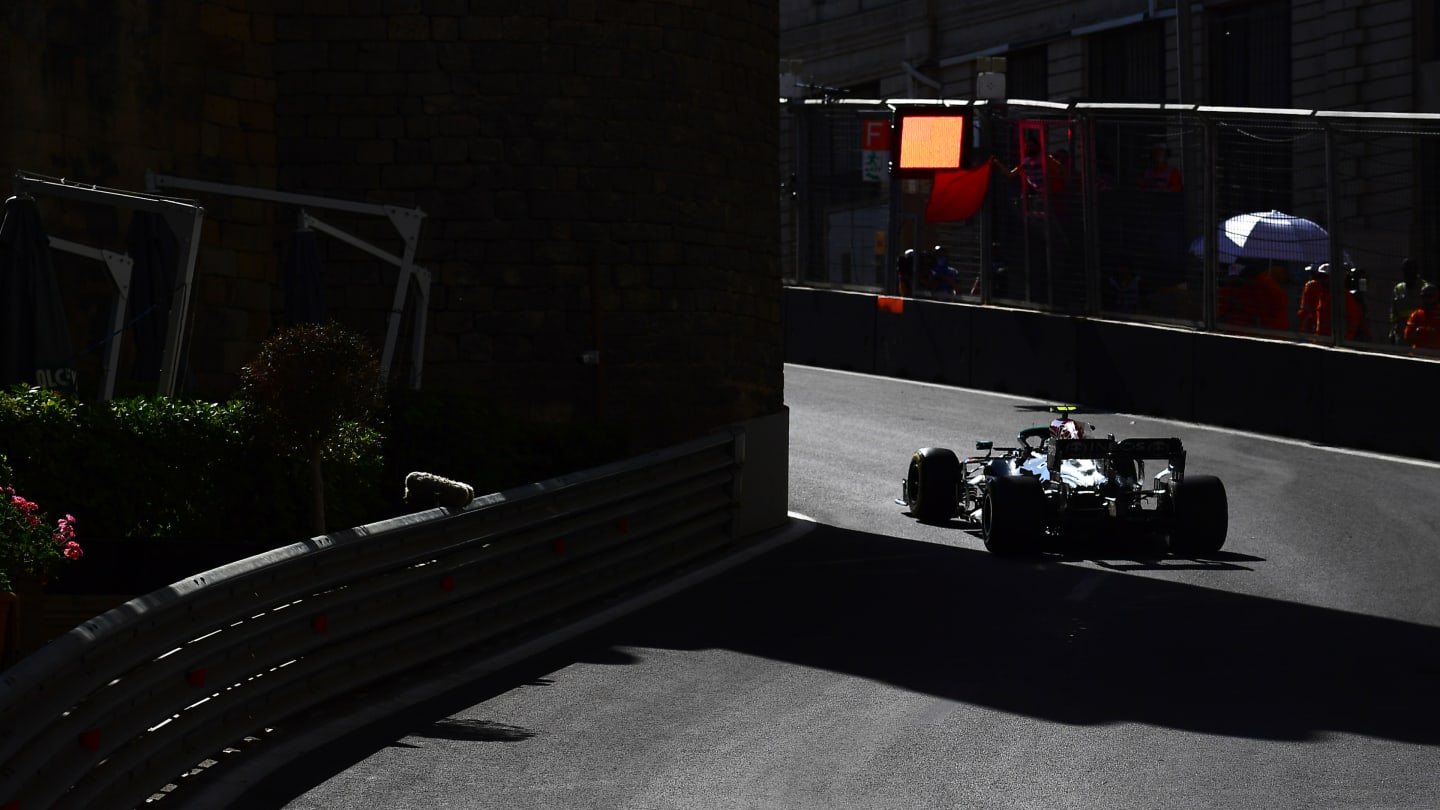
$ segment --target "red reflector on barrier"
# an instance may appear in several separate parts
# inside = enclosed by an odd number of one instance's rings
[[[899,297],[887,296],[878,296],[876,299],[878,310],[884,312],[895,314],[903,314],[904,304],[904,299]]]
[[[320,615],[313,618],[311,624],[313,631],[317,633],[324,633],[328,631],[328,618],[324,615]]]
[[[80,746],[85,749],[94,752],[98,751],[100,747],[100,732],[97,728],[84,731],[80,734],[79,741]]]
[[[205,669],[196,669],[187,673],[187,682],[194,687],[204,687],[207,673]]]

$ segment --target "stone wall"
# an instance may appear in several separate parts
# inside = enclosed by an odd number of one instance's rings
[[[6,64],[3,93],[14,112],[0,132],[0,168],[129,191],[145,191],[147,171],[273,187],[276,178],[275,85],[271,63],[274,15],[253,10],[270,4],[233,0],[192,3],[168,2],[92,3],[75,0],[23,0],[12,5],[0,28],[0,59]],[[193,299],[195,318],[185,382],[187,392],[211,397],[228,395],[237,372],[272,326],[278,300],[273,218],[269,205],[208,198]],[[114,289],[100,263],[56,252],[56,261],[82,376],[82,395],[96,390],[90,381],[101,373],[99,342],[110,331],[106,315]],[[130,209],[65,201],[36,195],[48,234],[99,248],[126,252]],[[121,394],[156,390],[131,378],[154,379],[156,369],[135,369],[129,336],[125,337],[117,390]],[[166,318],[165,312],[133,313],[126,319]]]
[[[424,387],[475,389],[554,421],[598,415],[628,423],[651,446],[782,408],[776,109],[777,8],[761,0],[574,0],[564,3],[445,0],[123,3],[97,24],[92,3],[22,1],[2,24],[7,96],[22,114],[0,135],[0,164],[114,187],[143,188],[145,170],[212,181],[424,209],[418,261],[434,275],[423,373]],[[206,396],[226,396],[240,367],[280,319],[279,260],[297,212],[285,205],[206,195],[188,390]],[[382,342],[396,280],[395,269],[341,243],[325,242],[327,308],[335,319]],[[56,235],[122,249],[126,213],[109,211],[96,223],[45,218]],[[382,219],[313,213],[398,255],[396,231]],[[582,364],[583,353],[599,349],[599,365]]]

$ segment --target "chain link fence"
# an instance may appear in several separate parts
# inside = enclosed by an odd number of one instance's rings
[[[1271,110],[1135,104],[1060,104],[1041,102],[867,101],[847,100],[790,102],[782,107],[783,246],[787,283],[1011,306],[1383,350],[1408,351],[1402,328],[1416,297],[1393,301],[1405,258],[1415,259],[1422,281],[1436,282],[1440,227],[1440,189],[1422,179],[1440,176],[1440,116]],[[980,210],[956,222],[927,215],[935,180],[891,172],[893,126],[904,116],[938,108],[967,117],[964,168],[988,167],[988,186]]]

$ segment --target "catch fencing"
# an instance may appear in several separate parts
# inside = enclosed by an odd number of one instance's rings
[[[1181,326],[1382,351],[1412,352],[1392,335],[1392,290],[1402,279],[1401,260],[1414,257],[1424,280],[1436,283],[1440,250],[1440,189],[1422,178],[1440,176],[1440,115],[1213,108],[1183,105],[912,100],[908,101],[808,100],[782,106],[783,257],[788,284],[898,294]],[[966,168],[988,167],[988,189],[980,210],[962,221],[932,221],[927,215],[933,184],[929,178],[891,175],[887,123],[936,110],[967,116]],[[1244,246],[1245,233],[1225,231],[1227,219],[1271,212],[1317,224],[1326,234],[1285,251]],[[1307,280],[1319,277],[1334,300],[1349,300],[1317,328],[1302,328],[1300,299]],[[1271,303],[1280,320],[1258,316],[1242,292],[1258,275],[1283,304]],[[944,250],[952,276],[933,275],[937,247]],[[917,268],[907,280],[900,271],[908,250]],[[1321,264],[1343,269],[1320,277]]]

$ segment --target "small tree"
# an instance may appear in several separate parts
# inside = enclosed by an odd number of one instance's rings
[[[343,425],[350,422],[367,423],[375,417],[384,399],[384,385],[375,353],[363,337],[345,330],[333,321],[327,324],[300,324],[282,329],[263,342],[257,357],[241,371],[241,396],[254,407],[257,418],[282,446],[302,454],[308,460],[311,481],[313,529],[317,535],[325,531],[324,480],[321,466],[326,446],[339,435]]]

